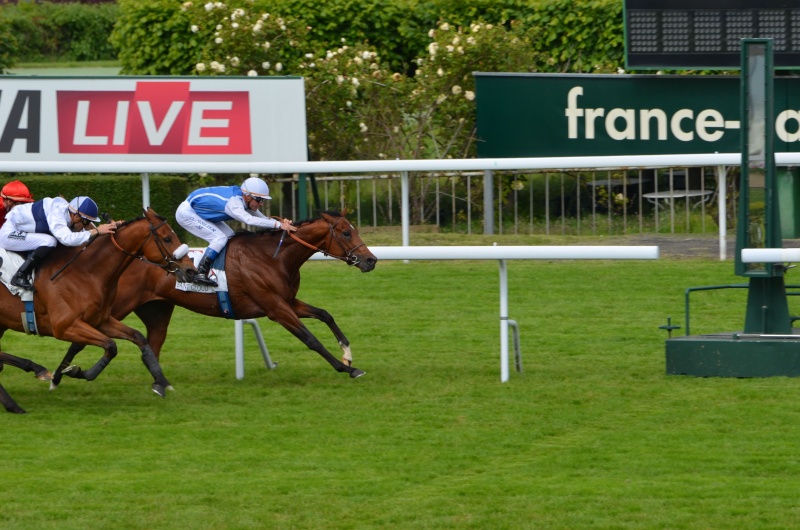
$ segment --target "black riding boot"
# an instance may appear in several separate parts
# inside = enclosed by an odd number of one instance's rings
[[[24,263],[20,267],[10,281],[11,285],[29,290],[33,287],[31,279],[33,271],[38,264],[52,251],[54,247],[42,246],[30,252]]]
[[[214,259],[210,256],[204,255],[199,264],[196,275],[194,276],[193,283],[202,284],[217,287],[218,285],[216,281],[208,277],[208,273],[212,266]]]

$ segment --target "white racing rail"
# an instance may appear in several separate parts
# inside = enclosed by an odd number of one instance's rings
[[[521,355],[519,351],[519,334],[516,322],[508,318],[508,282],[506,260],[654,260],[659,258],[659,248],[655,246],[419,246],[399,246],[397,247],[369,247],[374,255],[380,260],[497,260],[499,264],[500,312],[500,378],[502,383],[509,380],[509,346],[508,339],[509,327],[513,328],[517,371],[521,371]],[[236,372],[238,380],[244,377],[243,341],[242,337],[243,329],[242,321],[236,321]],[[247,320],[253,327],[267,367],[271,369],[275,367],[270,358],[256,321]],[[317,253],[310,260],[328,260],[335,259]]]

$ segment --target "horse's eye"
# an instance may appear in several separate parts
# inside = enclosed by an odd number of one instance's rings
[[[343,230],[343,236],[347,238],[350,238],[351,236],[351,232],[349,230],[345,230],[344,232]]]
[[[166,236],[163,240],[165,241],[163,242],[170,243],[172,239],[171,236]]]

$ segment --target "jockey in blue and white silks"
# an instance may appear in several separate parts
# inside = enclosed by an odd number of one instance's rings
[[[79,246],[85,244],[93,237],[99,234],[113,233],[119,223],[113,222],[93,227],[87,232],[86,225],[99,221],[97,205],[90,197],[78,196],[68,203],[63,197],[47,198],[34,202],[16,205],[6,216],[6,221],[0,229],[0,247],[17,252],[32,251],[11,280],[12,285],[26,289],[32,289],[31,275],[34,269],[49,252],[59,243],[66,246]]]
[[[290,231],[296,230],[289,220],[277,221],[266,216],[258,210],[263,200],[270,199],[268,185],[258,177],[250,177],[240,186],[221,186],[202,188],[194,191],[178,207],[176,213],[176,222],[189,232],[209,243],[198,266],[198,273],[194,278],[194,283],[216,286],[216,282],[207,276],[214,260],[227,244],[228,239],[234,235],[234,231],[224,221],[235,220],[253,226],[276,230],[280,229]]]

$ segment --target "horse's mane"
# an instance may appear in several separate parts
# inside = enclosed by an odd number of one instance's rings
[[[119,228],[123,227],[127,225],[141,220],[144,219],[144,216],[139,216],[135,218],[135,219],[123,221],[118,227]]]
[[[255,231],[241,230],[236,231],[235,236],[240,237],[245,237],[257,235],[266,234],[275,236],[281,233],[279,230],[271,230],[262,228]],[[306,224],[313,223],[323,218],[321,217],[310,218],[293,223],[294,226],[299,228]],[[320,214],[326,214],[335,217],[343,217],[342,212],[331,210],[320,211]]]
[[[129,224],[145,219],[145,215],[139,215],[139,216],[133,219],[124,221],[120,224],[118,228],[123,227]],[[154,212],[154,215],[161,221],[166,221],[167,219],[159,214]]]

